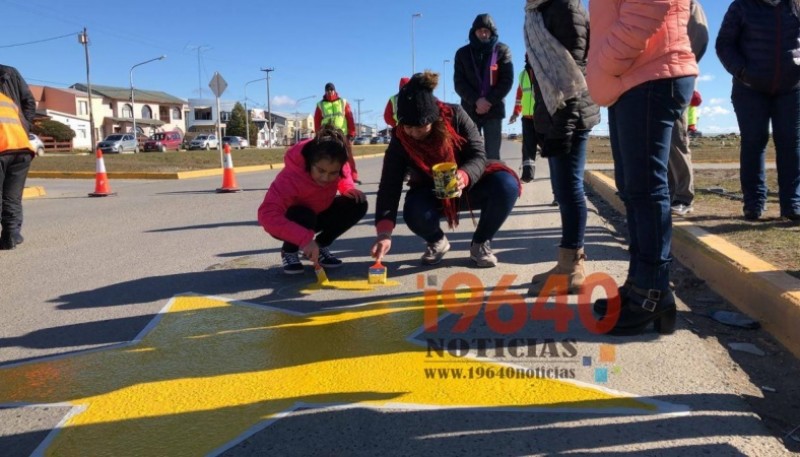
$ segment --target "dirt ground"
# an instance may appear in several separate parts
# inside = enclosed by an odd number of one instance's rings
[[[679,309],[679,315],[691,331],[701,337],[704,347],[700,349],[713,355],[727,386],[739,393],[759,416],[768,429],[791,452],[800,454],[800,428],[791,433],[800,423],[800,361],[763,329],[750,330],[727,326],[706,316],[712,310],[738,311],[732,305],[709,288],[707,284],[678,262],[674,261],[671,271],[671,278],[675,285],[675,293],[688,309]],[[608,228],[624,243],[627,232],[625,218],[599,197],[590,193],[589,197],[600,213],[606,219]],[[752,343],[765,354],[756,355],[731,349],[729,343]],[[724,217],[714,218],[712,211],[698,211],[697,218],[718,222],[729,219]],[[709,204],[717,212],[725,214],[725,210]],[[691,357],[691,354],[675,354],[681,357]],[[701,200],[702,208],[707,204]],[[732,214],[740,214],[740,209]]]

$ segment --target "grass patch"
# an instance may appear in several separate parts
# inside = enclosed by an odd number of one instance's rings
[[[177,172],[221,168],[219,151],[211,151],[184,151],[160,153],[155,152],[134,154],[104,154],[104,162],[109,172]],[[95,172],[96,160],[95,155],[59,155],[49,154],[32,161],[31,171],[91,172]],[[235,150],[231,152],[234,164],[238,167],[282,163],[286,148],[254,149]],[[371,154],[383,153],[387,145],[360,145],[352,147],[355,156]]]

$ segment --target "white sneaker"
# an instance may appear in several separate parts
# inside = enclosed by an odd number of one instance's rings
[[[421,259],[424,264],[430,265],[434,265],[439,263],[447,252],[450,250],[450,244],[445,235],[439,241],[427,244],[426,250]]]

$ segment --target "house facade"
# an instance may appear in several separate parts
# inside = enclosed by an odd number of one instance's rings
[[[71,146],[76,149],[92,149],[91,138],[91,130],[89,112],[89,98],[87,92],[73,89],[66,89],[35,85],[29,85],[36,102],[37,114],[62,123],[70,127],[76,133]],[[102,139],[102,116],[95,116],[94,130],[97,140]],[[95,113],[102,112],[103,105],[99,97],[93,97],[92,104]]]

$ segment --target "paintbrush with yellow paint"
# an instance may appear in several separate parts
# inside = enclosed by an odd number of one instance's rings
[[[385,284],[387,280],[387,269],[384,265],[383,266],[379,258],[369,269],[368,274],[368,284]]]
[[[317,262],[314,267],[316,276],[319,284],[326,284],[330,281],[329,280],[325,271],[323,267]]]

